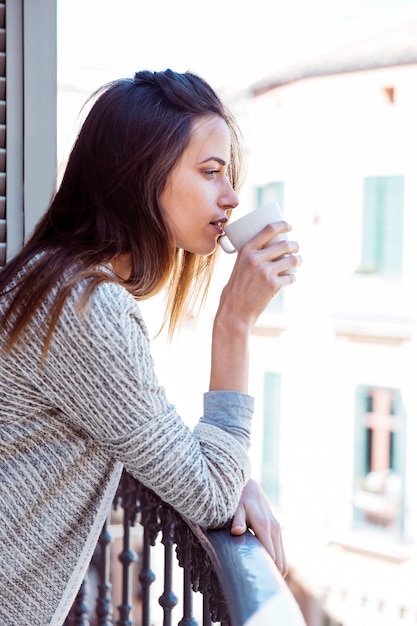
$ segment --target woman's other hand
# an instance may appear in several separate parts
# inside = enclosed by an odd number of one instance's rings
[[[283,577],[288,573],[288,567],[283,545],[281,526],[272,511],[267,498],[259,484],[253,480],[251,478],[244,487],[240,501],[232,522],[231,531],[232,535],[242,535],[249,528],[250,528],[272,558]]]

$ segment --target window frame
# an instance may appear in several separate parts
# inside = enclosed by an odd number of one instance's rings
[[[404,540],[405,518],[405,441],[406,417],[399,390],[381,386],[358,385],[356,392],[354,471],[352,512],[353,517],[352,524],[354,532],[372,532],[386,538],[400,541]],[[391,411],[386,417],[392,416],[392,424],[398,426],[391,431],[396,435],[390,437],[390,447],[394,441],[394,448],[388,451],[390,462],[387,468],[387,475],[391,474],[391,484],[396,477],[400,479],[400,492],[398,498],[393,498],[392,493],[372,488],[372,468],[370,459],[372,442],[368,434],[370,430],[368,417],[377,414],[368,408],[369,398],[380,391],[386,393],[390,393],[392,398]],[[393,505],[399,508],[394,518],[392,527],[383,524],[383,516],[388,514],[383,509],[384,504],[388,508]],[[380,509],[381,513],[375,513],[371,510],[374,505],[374,511]],[[374,472],[375,479],[379,472]]]

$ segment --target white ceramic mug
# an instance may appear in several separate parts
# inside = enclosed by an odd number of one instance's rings
[[[284,219],[283,214],[278,202],[275,201],[254,210],[240,218],[226,225],[224,228],[225,235],[221,236],[219,241],[223,250],[228,253],[235,253],[266,226],[272,223],[278,222]],[[287,238],[286,233],[282,233],[273,238],[270,243],[274,243]]]
[[[283,214],[278,202],[275,201],[254,210],[224,227],[225,234],[219,238],[220,244],[223,250],[228,253],[235,253],[253,237],[269,224],[284,220]],[[288,239],[287,233],[279,233],[267,244],[270,245],[275,242]],[[287,274],[296,272],[296,268],[291,268],[281,273]]]

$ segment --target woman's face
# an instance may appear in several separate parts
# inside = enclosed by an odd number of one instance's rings
[[[168,178],[166,186],[160,197],[161,208],[175,237],[177,247],[193,253],[208,255],[214,252],[219,238],[223,233],[223,226],[227,219],[227,211],[236,207],[238,203],[238,197],[234,191],[227,176],[227,170],[231,156],[231,136],[227,125],[223,119],[215,114],[198,118],[193,124],[188,145]]]

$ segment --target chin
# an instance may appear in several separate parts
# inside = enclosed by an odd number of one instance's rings
[[[216,241],[216,244],[204,252],[202,254],[205,256],[210,256],[216,253],[219,247]]]
[[[210,256],[216,252],[218,248],[218,242],[216,241],[210,245],[192,246],[187,246],[183,245],[177,246],[190,253],[195,254],[202,256]]]

